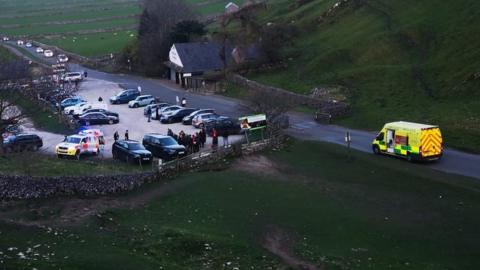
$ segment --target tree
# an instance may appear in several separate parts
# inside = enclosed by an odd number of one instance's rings
[[[200,37],[206,34],[205,25],[195,20],[187,20],[179,22],[175,25],[170,34],[170,38],[172,43],[183,43],[193,41],[195,38]]]
[[[140,18],[140,22],[138,30],[139,48],[138,52],[141,65],[145,67],[145,72],[149,75],[160,75],[165,70],[163,64],[168,58],[168,53],[172,44],[171,39],[172,28],[178,23],[185,20],[191,20],[196,17],[188,5],[184,1],[176,0],[146,0],[143,4],[144,8]]]
[[[5,62],[0,63],[0,81],[5,80],[14,80],[26,78],[30,77],[29,65],[26,61],[18,60],[17,61],[13,61]]]

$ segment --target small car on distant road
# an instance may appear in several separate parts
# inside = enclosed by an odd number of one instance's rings
[[[69,58],[64,54],[59,54],[57,57],[59,63],[64,63],[68,62]]]
[[[1,39],[5,42],[6,42],[10,40],[9,37],[5,36]]]
[[[141,95],[135,98],[135,99],[128,102],[128,106],[131,108],[136,108],[146,106],[150,104],[154,104],[155,102],[155,98],[151,95]]]
[[[53,57],[54,55],[54,54],[52,50],[44,50],[44,53],[43,53],[45,57],[50,58],[48,57]]]
[[[152,134],[146,134],[144,137],[142,142],[145,148],[151,152],[153,156],[157,157],[165,161],[168,161],[185,156],[187,153],[185,146],[178,144],[176,140],[169,136],[162,135],[158,134]]]
[[[139,91],[136,89],[126,89],[128,90],[124,90],[109,99],[111,104],[122,104],[127,103],[133,100],[139,96],[140,96],[140,91]]]
[[[28,42],[24,45],[28,48],[31,48],[32,47],[32,43]]]
[[[68,72],[63,75],[61,79],[63,80],[61,81],[67,82],[71,81],[76,82],[74,81],[79,81],[83,80],[83,76],[81,72]]]
[[[140,142],[131,140],[121,140],[115,142],[112,146],[112,155],[114,159],[125,161],[127,163],[135,164],[146,163],[151,163],[153,159],[151,151],[146,150],[144,146]]]
[[[17,45],[19,46],[23,46],[24,45],[24,41],[22,40],[17,40]]]
[[[36,50],[37,53],[43,53],[44,51],[44,49],[40,47],[37,47]]]

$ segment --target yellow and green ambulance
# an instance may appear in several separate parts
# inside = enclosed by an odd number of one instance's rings
[[[441,158],[443,151],[443,142],[441,132],[438,126],[415,123],[409,122],[399,121],[397,122],[387,123],[373,141],[372,145],[372,149],[375,154],[383,154],[397,156],[405,158],[410,161],[421,160],[432,161],[437,160]]]

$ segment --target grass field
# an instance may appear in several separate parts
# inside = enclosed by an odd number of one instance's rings
[[[330,269],[475,269],[479,268],[478,253],[480,236],[478,232],[480,207],[479,184],[473,180],[432,171],[424,165],[410,164],[399,160],[354,152],[349,160],[343,147],[323,143],[293,142],[286,150],[268,153],[262,158],[235,162],[230,170],[186,175],[165,184],[152,184],[125,196],[107,198],[103,201],[76,200],[80,213],[83,205],[107,205],[116,200],[129,205],[150,192],[157,195],[133,209],[109,209],[80,223],[61,226],[55,221],[65,215],[69,206],[68,199],[52,200],[3,205],[0,215],[5,218],[20,219],[24,227],[0,222],[0,257],[6,269],[30,268],[97,269],[142,269],[281,269],[281,260],[264,249],[265,239],[270,233],[281,232],[288,235],[285,250],[290,250],[293,256]],[[44,224],[40,229],[27,224]],[[19,259],[19,251],[28,259]]]
[[[430,1],[367,1],[362,4],[340,8],[321,24],[319,17],[337,1],[315,0],[297,8],[289,6],[290,1],[278,0],[271,2],[270,9],[260,16],[265,22],[272,21],[294,22],[302,32],[293,45],[284,51],[289,67],[285,69],[261,74],[252,74],[251,78],[300,93],[309,93],[314,87],[342,85],[351,89],[347,94],[353,106],[352,116],[338,123],[361,129],[378,130],[385,122],[399,120],[438,124],[442,128],[447,146],[480,152],[480,81],[473,76],[478,72],[480,38],[475,35],[477,28],[472,20],[479,15],[480,2],[473,0],[464,0],[453,2],[436,0]]]
[[[2,46],[0,46],[0,63],[6,63],[15,59],[15,55],[14,55],[7,49]]]

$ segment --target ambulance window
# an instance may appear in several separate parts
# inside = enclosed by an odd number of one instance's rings
[[[378,141],[383,141],[384,139],[384,132],[382,132],[378,134],[376,138]]]

